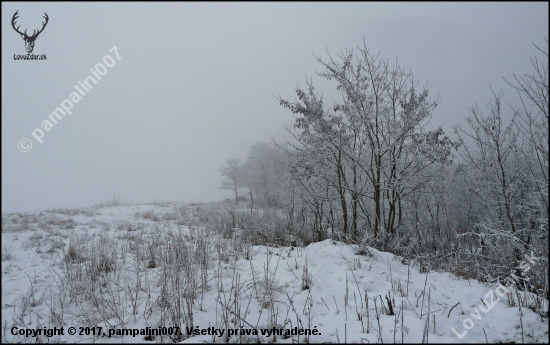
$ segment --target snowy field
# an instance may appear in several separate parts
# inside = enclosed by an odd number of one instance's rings
[[[171,204],[148,204],[144,205],[115,205],[68,211],[55,210],[38,214],[2,214],[2,342],[61,342],[76,343],[167,342],[222,342],[399,343],[483,343],[487,342],[548,343],[548,319],[533,312],[526,305],[544,303],[548,310],[548,301],[539,300],[531,294],[460,279],[448,272],[421,273],[419,264],[370,248],[361,249],[330,240],[310,244],[305,248],[253,246],[239,237],[239,231],[217,232],[214,228],[201,226],[201,220],[194,216],[193,207]],[[122,335],[122,329],[150,330],[165,327],[166,333],[173,333],[178,326],[178,335]],[[63,335],[36,335],[37,330],[63,328]],[[69,327],[75,327],[76,335],[69,335]],[[188,335],[191,326],[199,335]],[[18,334],[35,330],[29,337]]]

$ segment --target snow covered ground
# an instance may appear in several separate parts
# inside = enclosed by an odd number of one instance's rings
[[[149,204],[145,205],[114,205],[82,210],[44,212],[39,214],[2,214],[2,340],[9,342],[96,342],[100,343],[147,342],[242,342],[383,343],[457,343],[513,342],[520,343],[548,343],[548,319],[517,305],[518,298],[536,301],[534,296],[473,281],[462,280],[447,272],[420,273],[418,264],[371,248],[360,256],[358,248],[330,240],[314,243],[304,248],[249,246],[237,237],[224,238],[212,230],[191,224],[192,209],[173,204]],[[174,326],[172,320],[189,321],[179,324],[181,337],[133,335],[118,335],[122,329],[142,329]],[[14,333],[63,327],[63,335],[27,337]],[[187,336],[190,319],[198,335]],[[77,334],[69,335],[69,327],[75,327]],[[180,252],[174,249],[176,244],[185,249]],[[284,329],[273,336],[274,329]]]

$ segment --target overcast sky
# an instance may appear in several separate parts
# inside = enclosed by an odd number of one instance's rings
[[[330,85],[314,74],[321,69],[313,55],[328,56],[363,44],[363,38],[370,49],[393,61],[398,55],[400,65],[410,68],[416,79],[431,86],[431,92],[440,96],[441,104],[433,115],[431,127],[441,126],[451,135],[450,125],[462,122],[472,104],[484,105],[490,97],[489,84],[497,90],[502,88],[513,103],[513,93],[501,79],[532,72],[529,57],[537,54],[532,42],[544,47],[548,31],[548,3],[251,3],[3,3],[2,11],[2,212],[84,207],[112,200],[114,191],[120,194],[120,200],[135,203],[155,201],[205,201],[221,199],[230,193],[220,189],[220,169],[230,157],[246,158],[250,145],[258,141],[283,141],[285,134],[282,123],[293,123],[294,115],[279,105],[276,96],[294,99],[294,88],[310,76],[330,104]],[[42,122],[76,90],[74,86],[87,78],[98,63],[111,65],[101,79],[72,106],[72,115],[67,114],[48,131],[43,131]],[[25,54],[25,41],[10,26],[15,11],[19,14],[16,25],[29,34],[42,26],[44,11],[50,20],[35,42],[33,54],[47,56],[47,60],[37,61],[14,60],[14,56]],[[120,59],[111,50],[116,45]]]

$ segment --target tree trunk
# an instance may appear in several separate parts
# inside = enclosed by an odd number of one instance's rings
[[[338,184],[338,191],[340,196],[340,200],[342,209],[344,226],[343,231],[343,233],[347,235],[348,233],[347,207],[345,199],[345,197],[342,185],[342,178],[343,172],[341,164],[341,151],[339,150],[337,166]]]

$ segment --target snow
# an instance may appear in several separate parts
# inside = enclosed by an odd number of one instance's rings
[[[428,311],[430,315],[426,342],[449,343],[522,342],[522,327],[524,342],[548,343],[548,320],[525,308],[512,307],[506,294],[498,300],[503,290],[474,280],[463,280],[447,272],[420,273],[418,263],[408,263],[392,254],[369,248],[371,255],[357,255],[358,248],[328,239],[303,248],[254,246],[250,248],[250,257],[213,261],[208,273],[212,279],[207,289],[198,293],[193,306],[193,323],[199,330],[222,329],[222,305],[240,303],[245,321],[244,328],[273,329],[274,323],[285,328],[317,329],[318,335],[285,337],[277,336],[276,342],[351,343],[401,342],[418,343],[423,341]],[[65,335],[42,339],[42,341],[115,343],[126,342],[149,343],[143,336],[94,337],[67,334],[68,327],[103,327],[104,333],[109,323],[119,328],[135,328],[156,327],[155,320],[159,320],[158,309],[147,315],[145,296],[134,315],[128,306],[123,324],[112,319],[100,324],[79,324],[78,309],[67,299],[62,324],[54,323],[52,309],[58,310],[60,301],[55,298],[64,272],[63,250],[67,250],[71,236],[92,241],[100,237],[107,237],[118,241],[120,247],[129,233],[149,237],[156,231],[178,228],[178,220],[164,220],[162,216],[179,212],[181,204],[147,204],[143,205],[113,205],[95,209],[75,210],[62,213],[51,211],[38,214],[2,214],[2,340],[9,342],[34,342],[35,338],[12,334],[12,327],[35,329],[64,326]],[[142,288],[157,296],[161,290],[154,277],[159,277],[162,267],[149,268],[152,283]],[[274,340],[260,333],[256,335],[233,336],[229,342],[266,342]],[[208,334],[188,338],[182,342],[223,342],[226,338]],[[207,230],[180,225],[181,230],[190,237]],[[132,254],[127,252],[118,267],[129,270]],[[311,283],[304,289],[303,278],[306,261]],[[148,212],[159,216],[159,221],[143,218]],[[391,301],[395,315],[389,315],[386,295]],[[233,245],[236,239],[216,239]],[[513,288],[508,288],[516,302],[518,295]],[[230,299],[240,289],[238,300]],[[210,231],[206,239],[214,241]],[[219,285],[214,278],[217,273],[220,278]],[[153,342],[160,342],[162,338],[156,337]],[[365,299],[368,293],[368,313]]]

